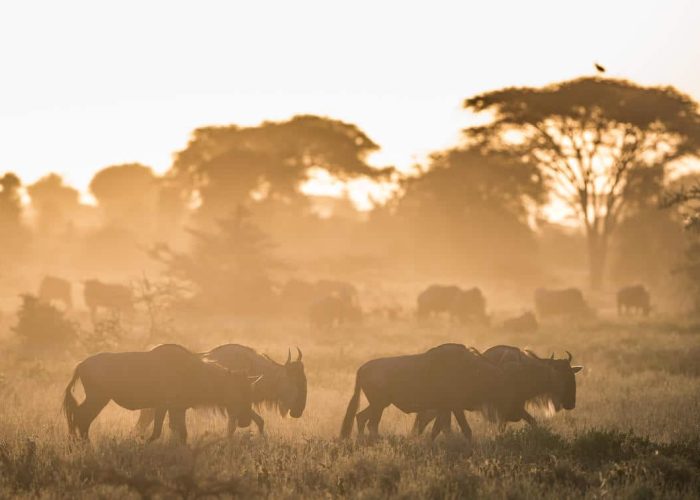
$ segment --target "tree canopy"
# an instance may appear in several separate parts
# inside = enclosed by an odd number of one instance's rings
[[[400,197],[395,203],[395,217],[400,225],[413,239],[409,247],[415,252],[418,263],[434,267],[439,264],[463,271],[491,269],[511,273],[516,268],[523,270],[529,267],[522,259],[513,256],[514,249],[529,249],[520,255],[532,254],[532,233],[528,219],[545,198],[545,188],[542,176],[536,167],[511,156],[486,152],[473,148],[457,148],[433,155],[428,170],[420,176],[406,180]]]
[[[255,127],[242,127],[235,125],[202,128],[195,130],[187,147],[176,155],[171,174],[183,180],[188,189],[199,194],[202,211],[215,216],[225,214],[239,204],[254,201],[269,201],[287,204],[304,203],[305,198],[299,191],[300,185],[308,179],[309,171],[314,168],[322,169],[343,180],[361,177],[378,178],[388,174],[392,169],[375,169],[367,163],[367,156],[378,149],[377,145],[355,125],[327,118],[309,115],[301,115],[282,122],[265,122]]]
[[[65,185],[61,176],[51,173],[26,188],[31,200],[32,204],[37,211],[39,228],[42,232],[46,233],[64,228],[74,217],[79,205],[79,192],[72,187]]]
[[[538,166],[548,179],[555,195],[566,201],[582,223],[587,235],[591,283],[594,288],[601,285],[609,238],[614,230],[626,200],[623,195],[632,170],[666,165],[675,160],[697,154],[700,149],[700,116],[697,104],[689,97],[670,87],[644,87],[625,80],[586,77],[538,88],[516,87],[489,92],[467,99],[464,104],[467,109],[477,112],[490,112],[493,119],[485,125],[470,128],[464,131],[470,140],[498,151],[506,151]]]

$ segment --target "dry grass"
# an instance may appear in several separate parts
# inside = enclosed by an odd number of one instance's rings
[[[187,412],[192,437],[187,448],[165,440],[148,446],[131,433],[137,415],[110,404],[91,427],[92,446],[86,447],[70,443],[60,409],[61,395],[74,365],[85,353],[53,353],[50,360],[21,359],[6,324],[0,392],[5,402],[0,409],[0,497],[181,497],[194,498],[218,496],[319,498],[342,496],[357,498],[395,497],[436,498],[495,497],[499,498],[626,497],[697,497],[700,486],[700,332],[693,325],[662,321],[599,321],[589,324],[547,324],[537,334],[517,336],[489,329],[455,328],[438,322],[422,327],[409,320],[393,323],[378,321],[321,334],[312,334],[301,321],[234,321],[224,318],[176,322],[179,330],[167,338],[200,351],[228,341],[252,345],[282,361],[289,345],[302,347],[309,385],[308,406],[302,419],[285,419],[265,412],[267,438],[240,431],[233,440],[224,439],[225,422],[220,417],[201,412]],[[578,377],[578,408],[547,419],[542,429],[527,429],[518,423],[502,435],[476,415],[469,416],[477,442],[471,457],[458,434],[435,442],[409,435],[412,417],[391,408],[386,411],[380,427],[383,437],[375,442],[336,439],[358,365],[380,355],[417,352],[449,340],[482,348],[501,343],[528,346],[543,355],[568,349],[585,368]],[[142,348],[144,326],[137,322],[129,327],[122,348]]]

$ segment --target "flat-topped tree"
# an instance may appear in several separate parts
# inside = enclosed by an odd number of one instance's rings
[[[464,101],[465,108],[477,112],[491,112],[492,120],[485,125],[464,130],[468,138],[488,148],[510,153],[538,166],[547,177],[553,194],[569,204],[584,228],[588,244],[590,283],[593,288],[601,288],[609,241],[625,204],[624,193],[630,172],[637,169],[665,166],[675,160],[690,156],[697,156],[700,149],[700,116],[697,103],[672,87],[644,87],[625,80],[585,77],[537,88],[507,88],[478,95]]]
[[[308,115],[298,115],[286,121],[266,122],[249,128],[233,125],[201,128],[194,131],[187,147],[176,155],[170,174],[182,180],[188,190],[198,193],[201,200],[201,213],[215,217],[228,213],[239,204],[253,201],[282,203],[288,206],[304,203],[305,198],[299,189],[314,168],[321,169],[342,180],[364,177],[376,179],[389,174],[393,169],[376,169],[367,164],[367,156],[380,148],[355,125],[323,117]]]

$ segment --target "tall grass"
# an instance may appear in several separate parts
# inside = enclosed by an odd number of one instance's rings
[[[170,340],[201,351],[226,342],[247,343],[283,361],[289,345],[302,347],[309,385],[308,408],[301,419],[286,419],[265,411],[267,437],[246,430],[227,440],[224,419],[205,412],[189,411],[190,445],[181,446],[167,438],[147,446],[132,430],[137,415],[111,404],[93,424],[89,447],[70,442],[60,409],[61,395],[75,364],[86,352],[58,353],[39,359],[22,356],[8,329],[4,327],[0,395],[5,402],[0,406],[0,496],[81,498],[112,497],[151,498],[249,497],[254,498],[402,497],[411,498],[562,498],[569,497],[694,498],[700,490],[700,333],[681,324],[602,321],[586,325],[548,324],[535,334],[517,336],[485,328],[453,327],[438,321],[422,327],[409,320],[394,323],[378,321],[324,333],[311,332],[303,323],[295,321],[211,319],[204,322],[181,319]],[[578,376],[577,409],[550,417],[539,416],[542,427],[531,429],[516,423],[503,434],[476,415],[467,415],[477,440],[472,454],[458,433],[436,441],[410,436],[412,417],[391,408],[385,412],[378,440],[337,440],[340,424],[353,389],[355,369],[366,360],[377,356],[420,351],[448,340],[482,348],[501,343],[530,347],[544,356],[569,350],[585,368]],[[143,349],[142,325],[135,323],[125,334],[119,349]]]

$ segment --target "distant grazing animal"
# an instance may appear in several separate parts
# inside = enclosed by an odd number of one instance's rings
[[[358,322],[362,319],[362,312],[356,305],[348,301],[345,297],[334,295],[330,295],[317,300],[310,305],[308,312],[309,321],[311,326],[322,330],[326,330],[336,326],[349,323]]]
[[[72,309],[72,301],[71,286],[70,282],[61,278],[50,276],[45,276],[40,283],[38,294],[38,298],[42,301],[49,303],[53,301],[62,302],[67,309]]]
[[[502,329],[509,332],[518,333],[533,333],[537,331],[538,327],[538,323],[536,317],[532,312],[528,311],[519,316],[505,320],[502,326]]]
[[[91,356],[79,363],[65,391],[63,406],[70,434],[74,436],[77,430],[82,438],[87,440],[91,423],[111,400],[129,410],[155,408],[155,425],[149,441],[157,439],[161,434],[164,417],[168,413],[170,427],[184,443],[187,438],[185,419],[186,409],[194,407],[212,407],[226,410],[229,420],[229,432],[233,432],[237,425],[244,427],[250,425],[252,398],[251,380],[242,372],[233,372],[215,363],[203,361],[199,356],[176,344],[165,344],[146,352],[101,353]],[[79,405],[71,392],[78,379],[82,383],[86,399]]]
[[[436,314],[445,313],[453,320],[465,323],[472,321],[487,323],[488,319],[485,309],[486,303],[483,295],[479,288],[464,290],[456,286],[440,285],[432,285],[420,293],[417,299],[417,315],[419,319],[425,319]]]
[[[405,413],[410,413],[437,409],[441,421],[445,415],[449,422],[450,413],[454,413],[465,437],[471,441],[471,431],[462,410],[481,410],[487,407],[497,414],[506,416],[519,409],[511,406],[511,389],[507,383],[506,372],[474,350],[459,344],[443,344],[421,354],[389,357],[372,360],[361,366],[357,372],[354,392],[349,404],[342,424],[340,437],[349,438],[356,418],[359,434],[363,435],[365,424],[369,426],[370,435],[377,436],[380,419],[385,408],[392,404]],[[370,405],[358,413],[360,395],[363,391]],[[441,431],[439,426],[436,433],[434,427],[433,438]]]
[[[280,293],[281,304],[288,312],[310,314],[312,308],[319,309],[320,317],[331,315],[332,322],[339,323],[345,321],[350,317],[354,318],[362,315],[359,303],[359,296],[356,288],[351,284],[343,281],[321,280],[313,282],[294,279],[288,281],[283,287]],[[334,308],[344,311],[339,313],[328,312]],[[343,305],[340,308],[334,303]],[[326,302],[325,306],[318,305]],[[311,317],[312,324],[315,318]]]
[[[501,368],[508,368],[509,385],[513,391],[512,395],[515,399],[512,413],[501,420],[500,425],[504,428],[507,421],[516,422],[522,419],[532,426],[536,425],[536,420],[526,411],[526,405],[531,405],[550,408],[554,411],[571,410],[576,406],[576,381],[574,375],[581,370],[583,366],[571,366],[572,356],[567,351],[568,359],[554,359],[554,355],[548,359],[539,358],[534,352],[511,346],[499,345],[484,351],[483,356]],[[430,421],[438,417],[438,411],[419,412],[415,419],[414,432],[421,434]],[[439,427],[449,427],[449,414]],[[436,435],[442,429],[433,427],[433,431]]]
[[[534,297],[536,313],[540,319],[557,316],[582,317],[590,314],[591,312],[583,297],[582,292],[576,288],[572,288],[557,290],[540,289],[535,290]]]
[[[253,404],[258,408],[262,405],[276,408],[283,417],[289,413],[294,419],[302,416],[306,405],[307,385],[301,351],[297,348],[298,355],[296,360],[292,361],[289,350],[287,361],[283,364],[277,363],[266,355],[257,353],[252,348],[236,344],[225,344],[200,355],[203,360],[217,363],[227,369],[241,371],[250,376],[262,375],[262,379],[255,384],[252,396]],[[136,427],[142,432],[154,421],[155,409],[142,410]],[[260,433],[264,433],[264,421],[258,413],[251,411],[251,418],[256,424]]]
[[[640,285],[635,285],[622,288],[617,292],[617,305],[618,315],[639,313],[648,316],[651,310],[650,295],[644,286]]]
[[[335,296],[340,298],[347,303],[357,307],[359,306],[359,295],[355,286],[347,282],[331,280],[318,280],[315,285],[316,296],[319,297]]]
[[[84,300],[93,318],[100,307],[121,313],[133,311],[133,301],[132,292],[130,288],[124,285],[103,283],[97,280],[88,280],[84,282]]]

